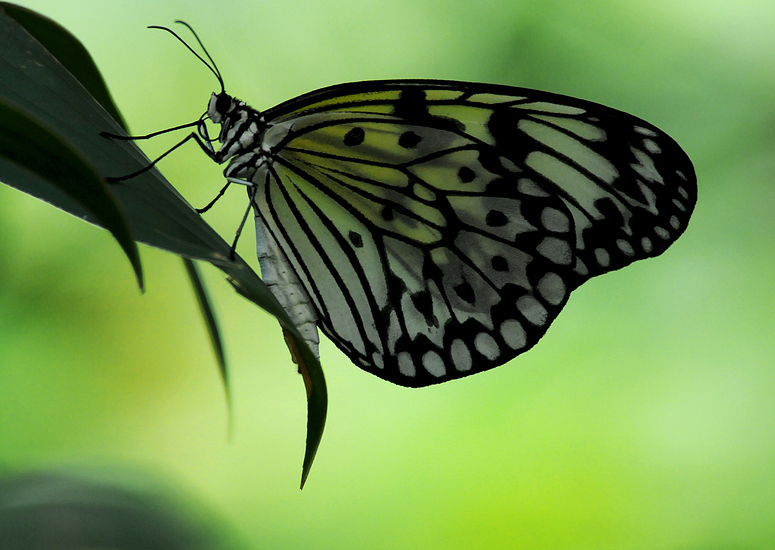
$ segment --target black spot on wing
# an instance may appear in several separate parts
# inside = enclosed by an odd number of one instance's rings
[[[355,248],[363,248],[363,240],[362,236],[358,233],[354,231],[350,231],[348,235],[349,240]]]
[[[394,115],[401,118],[412,121],[419,120],[430,117],[425,92],[419,88],[408,88],[401,91],[399,98],[394,107]]]
[[[475,293],[471,285],[467,282],[464,282],[454,287],[454,290],[458,297],[469,304],[473,304],[475,301]]]
[[[458,172],[458,176],[459,180],[463,183],[469,183],[475,179],[476,173],[470,168],[465,166],[460,168]]]
[[[491,262],[491,266],[494,271],[505,272],[509,270],[508,262],[505,257],[498,255],[492,257]]]
[[[487,214],[485,219],[485,223],[490,227],[501,227],[507,225],[509,221],[507,217],[503,212],[496,210],[490,210]]]
[[[536,150],[536,142],[521,131],[519,129],[519,122],[525,117],[515,109],[503,108],[494,111],[487,123],[487,128],[495,141],[498,152],[503,155],[520,163],[524,160],[525,156],[530,152]]]
[[[394,107],[393,114],[397,117],[404,119],[407,123],[421,125],[445,130],[462,132],[465,128],[464,124],[453,118],[434,116],[429,113],[428,102],[425,91],[423,89],[415,87],[407,87],[402,90],[399,95],[399,99],[395,102]]]
[[[433,300],[431,294],[426,290],[411,294],[411,299],[416,309],[423,317],[428,326],[438,326],[438,322],[433,313]]]
[[[365,133],[363,129],[359,127],[355,127],[348,131],[345,135],[343,139],[344,145],[349,146],[355,146],[359,145],[364,142],[365,137]]]
[[[421,142],[422,138],[414,132],[410,131],[405,131],[399,138],[398,142],[401,147],[409,149],[417,146]]]

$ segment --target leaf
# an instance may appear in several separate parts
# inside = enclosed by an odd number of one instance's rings
[[[26,182],[32,187],[51,186],[79,204],[116,238],[132,264],[140,287],[144,287],[139,253],[121,208],[103,179],[91,163],[53,131],[33,116],[8,103],[0,104],[0,150],[2,157],[0,165],[6,165],[4,170],[0,166],[0,173],[12,173],[9,179],[1,176],[4,181],[21,180]]]
[[[61,136],[44,122],[11,101],[7,101],[0,112],[0,151],[3,157],[17,165],[10,170],[33,172],[32,178],[42,178],[77,202],[98,218],[103,226],[111,231],[129,258],[141,288],[143,287],[141,264],[136,244],[132,239],[122,211],[108,187],[92,165]],[[49,43],[60,47],[69,65],[78,66],[77,60],[85,58],[93,67],[93,63],[81,44],[64,29],[52,21],[21,7],[0,2],[0,8],[25,21],[27,26]],[[95,89],[110,99],[103,82],[102,87],[95,85]],[[21,58],[17,57],[9,60],[19,62]],[[5,83],[12,87],[13,81]]]
[[[304,354],[305,348],[298,348],[287,330],[283,329],[283,333],[292,356],[293,361],[297,364],[299,372],[304,379],[308,401],[308,430],[305,455],[300,486],[303,489],[322,436],[322,431],[326,416],[327,400],[325,381],[322,377],[322,372],[310,367],[310,358]]]
[[[85,48],[71,33],[54,21],[24,7],[0,1],[0,6],[8,15],[14,19],[61,63],[69,73],[75,77],[117,122],[127,131],[127,127],[112,99],[106,85],[93,60]]]
[[[81,155],[101,176],[120,176],[133,173],[147,166],[150,161],[133,142],[103,138],[101,132],[123,135],[123,130],[113,118],[65,68],[15,20],[6,13],[19,7],[0,2],[0,104],[8,105],[45,124],[56,138]],[[156,169],[153,168],[129,180],[110,185],[110,191],[122,208],[134,240],[174,253],[184,258],[206,260],[222,270],[242,295],[277,318],[290,333],[298,349],[302,351],[314,388],[315,403],[308,401],[307,456],[313,457],[324,428],[326,392],[322,369],[307,347],[288,315],[252,269],[238,255],[233,261],[229,259],[231,248],[196,212]],[[9,162],[0,151],[0,180],[91,223],[104,227],[101,218],[53,184]]]
[[[183,263],[191,283],[213,347],[224,387],[228,410],[229,410],[229,431],[231,431],[231,402],[227,369],[223,347],[218,326],[208,293],[205,287],[198,269],[194,261],[183,257]]]
[[[196,502],[162,486],[154,479],[132,472],[100,472],[89,477],[68,472],[43,471],[26,473],[0,478],[0,546],[5,550],[56,549],[84,550],[100,548],[118,550],[214,550],[218,548],[245,548],[242,542],[219,525],[215,516]]]
[[[299,346],[300,339],[297,334],[290,331],[283,324],[283,334],[290,351],[292,359],[296,363],[304,381],[307,394],[308,408],[307,435],[300,487],[302,490],[305,484],[322,438],[327,414],[327,389],[324,375],[320,363],[304,342]],[[234,280],[229,279],[236,291],[252,301],[250,289],[244,289]]]
[[[9,4],[4,4],[6,13],[17,21],[61,63],[111,115],[127,131],[126,125],[112,99],[102,77],[88,52],[74,36],[55,22],[25,8]],[[191,260],[183,258],[183,263],[193,287],[218,364],[225,390],[230,419],[231,417],[231,404],[226,373],[226,366],[218,324],[209,301],[207,293],[198,271]]]

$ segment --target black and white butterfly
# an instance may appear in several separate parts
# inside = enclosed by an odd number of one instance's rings
[[[229,163],[224,173],[228,182],[246,185],[256,219],[258,250],[262,276],[317,353],[317,326],[360,368],[402,386],[427,386],[497,367],[536,345],[566,303],[571,291],[590,278],[663,253],[686,229],[697,198],[696,176],[688,156],[668,135],[641,119],[596,103],[546,92],[492,84],[434,80],[391,80],[340,84],[308,93],[261,112],[222,91],[214,94],[194,136],[213,161]],[[220,124],[219,149],[213,149],[203,121]]]

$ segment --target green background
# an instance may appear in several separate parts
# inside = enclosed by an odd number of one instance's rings
[[[592,280],[577,291],[543,340],[532,351],[493,371],[436,387],[409,391],[360,372],[327,340],[320,347],[331,399],[326,432],[305,490],[298,489],[306,421],[305,394],[274,319],[237,296],[214,268],[204,267],[223,330],[232,379],[234,427],[228,436],[228,413],[214,360],[181,262],[170,254],[142,247],[148,292],[139,294],[128,262],[110,235],[6,186],[0,186],[0,468],[10,471],[55,467],[147,470],[198,497],[252,548],[484,548],[739,549],[775,547],[775,356],[773,271],[775,244],[775,4],[771,1],[504,1],[202,1],[38,0],[24,5],[51,17],[73,32],[92,54],[133,133],[145,133],[197,119],[217,85],[211,74],[169,35],[144,28],[184,18],[197,29],[224,75],[227,91],[261,109],[316,88],[345,81],[393,78],[446,78],[533,87],[590,99],[634,114],[664,129],[683,146],[695,163],[701,196],[687,233],[662,256]],[[205,205],[222,185],[221,171],[192,144],[163,161],[160,169],[193,205]],[[244,194],[233,190],[206,218],[229,241],[245,206]],[[142,146],[151,157],[176,142],[169,135]],[[251,257],[252,230],[239,243],[242,257]]]

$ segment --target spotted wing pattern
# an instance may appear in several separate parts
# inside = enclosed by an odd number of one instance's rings
[[[670,137],[651,125],[628,114],[582,100],[521,88],[442,81],[385,81],[339,85],[301,96],[263,113],[267,123],[262,145],[268,160],[257,168],[255,206],[263,228],[277,242],[314,306],[322,331],[362,369],[403,386],[426,386],[497,367],[536,344],[568,300],[569,293],[587,279],[663,252],[685,229],[696,200],[696,181],[690,159]]]

